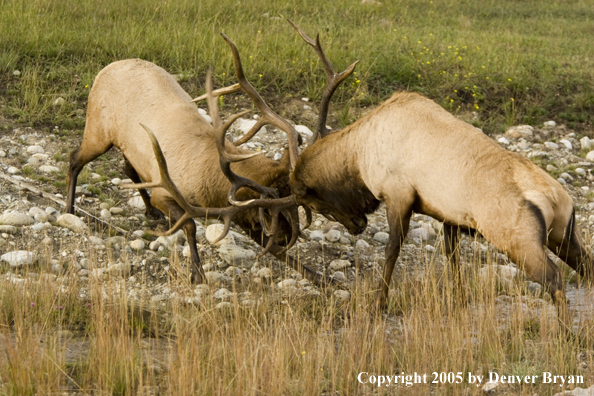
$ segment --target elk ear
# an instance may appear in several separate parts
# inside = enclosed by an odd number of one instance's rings
[[[305,196],[307,192],[307,187],[303,182],[295,180],[291,185],[291,189],[293,194],[301,198]]]

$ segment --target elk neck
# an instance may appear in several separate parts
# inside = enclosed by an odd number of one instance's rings
[[[374,212],[380,203],[372,193],[364,181],[362,177],[359,161],[359,152],[357,148],[359,144],[356,132],[353,128],[348,127],[342,130],[332,133],[317,141],[311,146],[305,149],[299,159],[295,173],[299,174],[298,178],[307,186],[316,190],[335,206],[347,213],[368,214]]]

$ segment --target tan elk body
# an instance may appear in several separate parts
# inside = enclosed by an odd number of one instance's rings
[[[386,300],[393,269],[413,212],[426,214],[443,222],[447,254],[454,267],[458,264],[457,240],[460,229],[476,230],[495,246],[508,254],[513,261],[522,266],[529,276],[547,287],[558,304],[562,323],[569,324],[560,270],[546,255],[544,247],[548,247],[583,275],[592,269],[591,257],[586,251],[575,222],[572,200],[559,183],[532,162],[518,154],[505,150],[478,129],[456,118],[434,102],[418,94],[399,92],[373,111],[348,127],[319,139],[301,154],[291,178],[292,189],[299,202],[342,223],[354,234],[360,233],[367,224],[366,216],[377,208],[380,201],[385,202],[390,230],[390,237],[387,246],[380,301]]]
[[[127,161],[126,172],[134,182],[140,182],[139,176],[145,182],[157,182],[159,178],[159,165],[155,158],[151,141],[140,123],[146,125],[153,131],[164,154],[171,178],[187,202],[200,207],[221,208],[227,206],[230,182],[222,172],[217,149],[214,129],[199,113],[191,98],[169,73],[152,63],[137,59],[114,62],[103,69],[96,78],[89,96],[86,124],[81,146],[72,153],[67,183],[68,189],[67,211],[72,213],[74,209],[74,195],[77,176],[84,165],[115,146],[121,150]],[[248,178],[261,185],[278,189],[281,196],[289,196],[289,158],[286,154],[280,162],[259,155],[232,165],[231,169],[237,174]],[[140,190],[149,210],[155,207],[175,222],[185,213],[165,188],[154,188],[149,203],[147,192]],[[235,217],[234,221],[259,243],[266,244],[266,237],[262,232],[257,209],[251,209]],[[195,243],[195,225],[193,221],[187,221],[184,226],[193,262],[193,277],[200,282],[204,276]],[[292,230],[285,219],[280,224],[279,240],[290,239]],[[226,151],[233,154],[254,153],[236,147],[225,139]],[[246,189],[240,189],[237,195],[237,199],[257,198],[258,194]],[[275,246],[270,251],[274,254],[282,250]]]

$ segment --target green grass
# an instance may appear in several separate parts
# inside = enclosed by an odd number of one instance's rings
[[[182,85],[193,95],[200,95],[206,69],[213,65],[217,86],[235,82],[229,50],[218,34],[223,31],[236,42],[242,54],[247,75],[268,100],[306,96],[319,97],[325,76],[316,56],[283,19],[290,18],[311,36],[320,31],[323,44],[337,69],[342,69],[356,59],[360,60],[356,76],[347,81],[335,97],[336,122],[347,124],[354,120],[349,108],[378,104],[396,90],[408,89],[423,93],[453,112],[477,111],[481,118],[477,125],[492,133],[510,124],[527,123],[536,125],[548,119],[555,119],[581,130],[591,125],[594,114],[594,59],[591,55],[594,12],[591,1],[452,1],[419,1],[405,0],[383,1],[380,6],[361,4],[360,0],[342,2],[296,1],[237,2],[228,0],[180,1],[133,0],[126,3],[58,0],[30,1],[0,0],[0,102],[4,116],[35,125],[58,125],[62,128],[79,128],[85,123],[81,113],[94,77],[104,66],[116,60],[137,57],[154,62],[174,74],[182,74]],[[66,99],[62,105],[53,105],[58,97]]]

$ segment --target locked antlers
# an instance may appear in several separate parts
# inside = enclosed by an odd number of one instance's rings
[[[154,182],[122,185],[123,188],[133,188],[140,189],[160,187],[166,189],[173,198],[185,212],[174,225],[167,231],[162,233],[152,232],[156,235],[170,235],[178,230],[188,221],[196,217],[221,217],[224,222],[224,230],[215,243],[224,238],[229,231],[232,219],[238,213],[255,208],[269,210],[271,221],[269,229],[270,238],[260,256],[269,251],[276,243],[276,238],[279,228],[279,216],[282,212],[288,217],[292,228],[292,238],[284,249],[280,251],[282,253],[294,245],[299,234],[299,225],[296,200],[294,196],[279,198],[274,189],[264,187],[249,179],[241,177],[232,172],[230,168],[231,163],[245,160],[259,154],[232,154],[227,152],[225,148],[225,135],[230,125],[239,117],[245,114],[245,112],[234,115],[222,125],[218,112],[218,108],[215,97],[213,94],[211,73],[209,70],[206,83],[209,112],[213,120],[221,169],[232,185],[228,195],[229,201],[232,205],[224,208],[206,208],[192,205],[182,195],[169,175],[167,164],[157,139],[149,127],[141,124],[150,137],[155,155],[159,166],[160,180]],[[247,201],[236,201],[235,192],[242,187],[249,188],[259,193],[261,198]],[[274,197],[272,200],[266,197]]]

